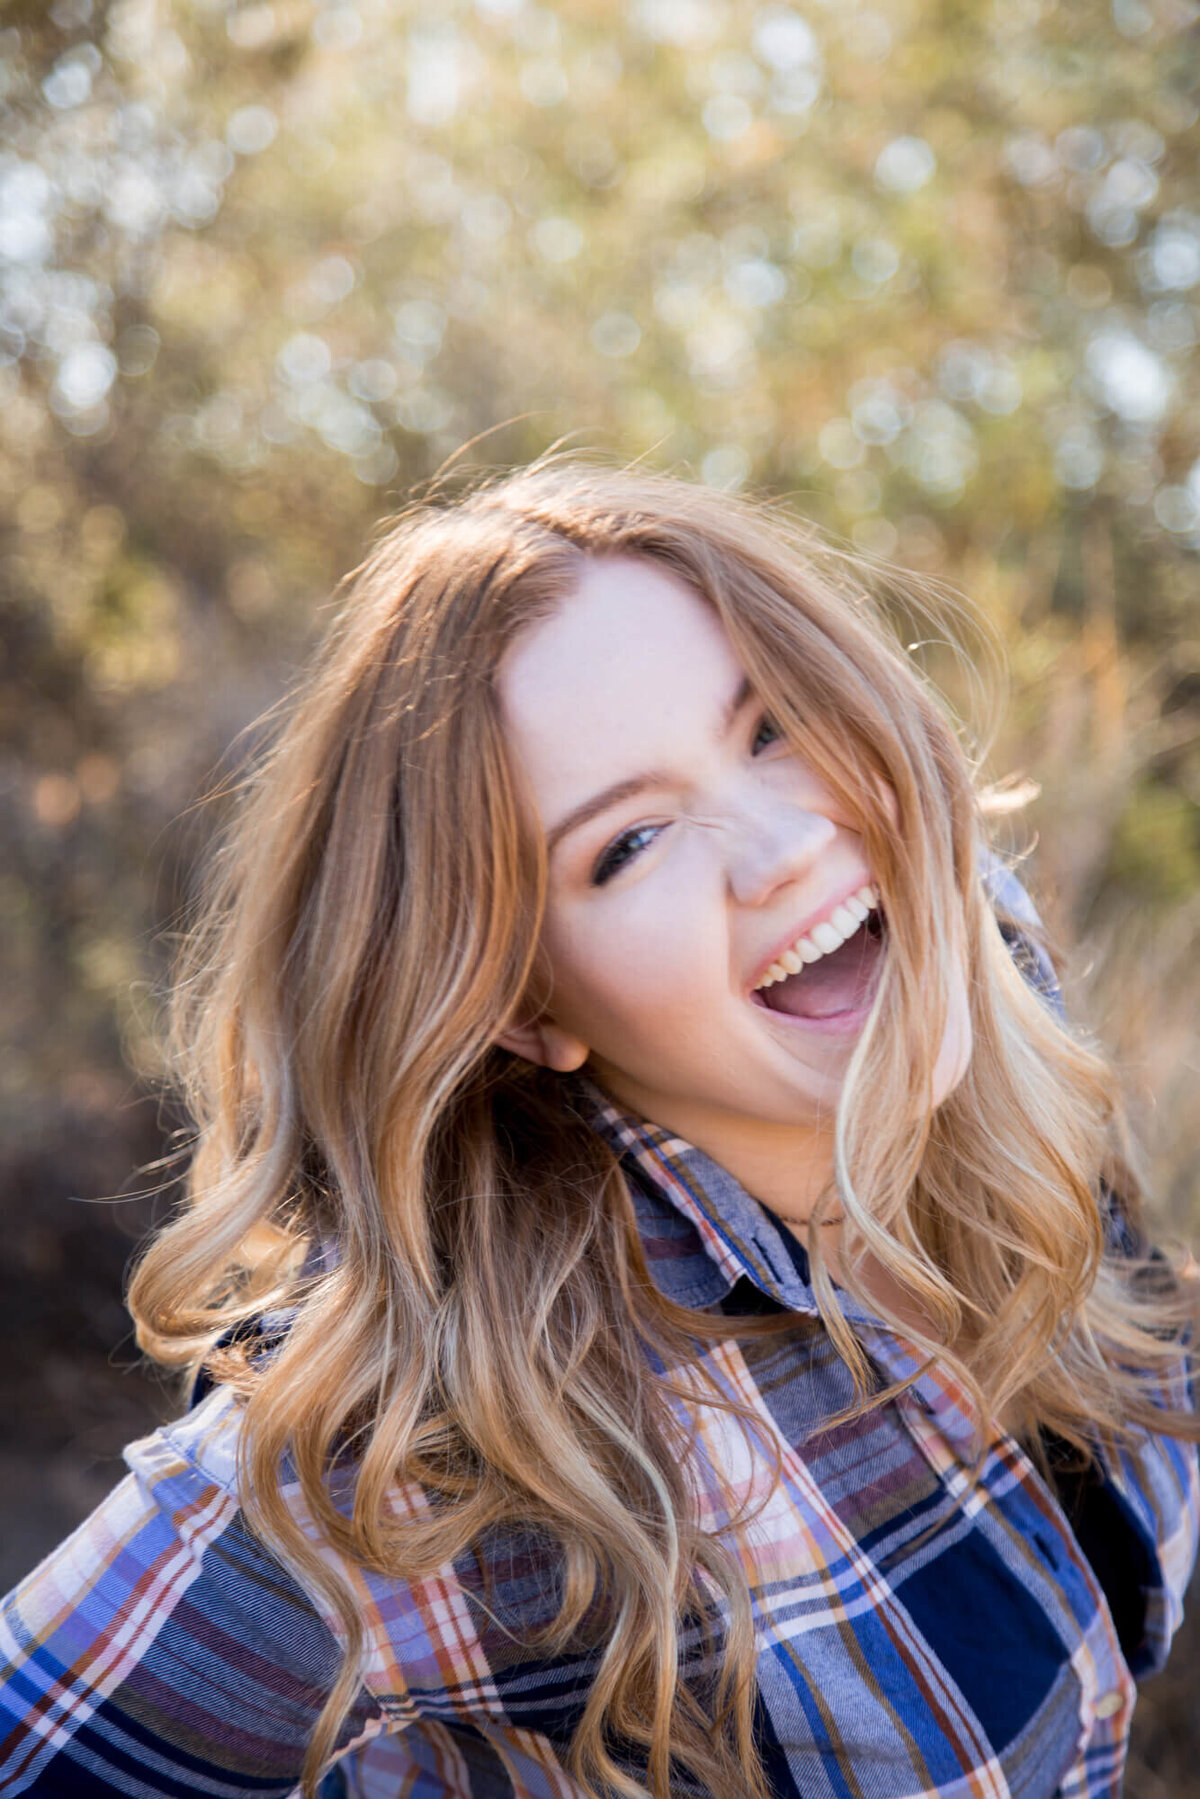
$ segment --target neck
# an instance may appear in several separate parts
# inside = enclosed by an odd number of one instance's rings
[[[749,1193],[795,1229],[804,1230],[821,1194],[833,1186],[833,1126],[781,1124],[735,1114],[693,1109],[685,1099],[625,1091],[624,1082],[605,1071],[604,1086],[618,1105],[623,1106],[702,1150],[729,1173]],[[841,1212],[834,1194],[823,1208],[831,1219]]]
[[[829,1128],[789,1126],[731,1115],[693,1112],[685,1101],[625,1093],[623,1082],[605,1070],[604,1086],[616,1103],[685,1140],[710,1156],[740,1183],[747,1193],[766,1206],[806,1244],[809,1222],[819,1198],[833,1185],[833,1131]],[[855,1285],[861,1296],[876,1307],[882,1305],[902,1324],[927,1336],[937,1334],[932,1320],[916,1297],[900,1285],[870,1254],[857,1265]],[[844,1289],[847,1284],[841,1254],[841,1203],[831,1190],[824,1207],[829,1224],[818,1223],[820,1253],[833,1281]]]

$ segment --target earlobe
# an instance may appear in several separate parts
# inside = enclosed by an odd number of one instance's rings
[[[550,1020],[544,1017],[508,1029],[498,1034],[496,1044],[526,1060],[562,1073],[572,1072],[582,1066],[588,1055],[588,1046]]]

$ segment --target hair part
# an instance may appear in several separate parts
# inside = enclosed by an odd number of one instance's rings
[[[714,608],[765,706],[859,823],[888,920],[888,953],[873,1013],[854,1051],[837,1117],[836,1175],[849,1270],[868,1252],[937,1322],[925,1349],[950,1364],[985,1420],[1007,1412],[1032,1444],[1044,1427],[1089,1455],[1140,1426],[1194,1433],[1194,1419],[1161,1410],[1154,1381],[1177,1354],[1181,1301],[1105,1250],[1101,1195],[1137,1207],[1117,1078],[1100,1050],[1056,1020],[1016,969],[979,876],[984,828],[974,770],[949,718],[866,597],[861,570],[774,511],[670,479],[560,457],[485,483],[448,506],[414,505],[341,587],[338,613],[214,860],[202,912],[186,943],[173,996],[173,1048],[197,1131],[184,1206],[140,1260],[128,1295],[142,1349],[161,1363],[229,1383],[245,1403],[239,1451],[246,1516],[339,1620],[344,1664],[308,1747],[301,1788],[310,1799],[358,1687],[363,1641],[356,1582],[368,1568],[418,1583],[496,1531],[532,1529],[561,1558],[560,1608],[529,1636],[538,1649],[593,1648],[597,1672],[569,1756],[584,1791],[664,1799],[683,1778],[719,1799],[767,1799],[753,1732],[755,1632],[735,1541],[770,1491],[779,1459],[766,1418],[727,1399],[699,1355],[704,1345],[795,1327],[791,1318],[729,1319],[679,1308],[652,1285],[618,1159],[570,1104],[570,1083],[497,1047],[497,1034],[550,993],[538,943],[548,881],[544,845],[506,747],[494,676],[506,646],[570,594],[584,557],[635,555],[670,570]],[[697,1405],[722,1408],[747,1436],[765,1479],[718,1531],[703,1529],[689,1474]],[[940,1107],[929,1105],[954,968],[966,956],[975,1047],[968,1073]],[[819,1308],[868,1405],[881,1403],[820,1256],[817,1210],[809,1236]],[[232,1326],[279,1307],[295,1308],[285,1339],[269,1357],[215,1343]],[[339,1572],[314,1547],[313,1532],[339,1554]],[[326,1266],[314,1252],[333,1237],[339,1259]],[[286,1458],[300,1501],[280,1484]]]

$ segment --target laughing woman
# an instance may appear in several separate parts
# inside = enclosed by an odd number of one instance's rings
[[[222,848],[177,986],[176,1039],[197,1129],[185,1206],[140,1260],[129,1297],[143,1349],[183,1378],[186,1415],[127,1449],[128,1478],[4,1603],[0,1793],[556,1799],[586,1795],[1045,1799],[1119,1794],[1135,1685],[1164,1661],[1196,1550],[1197,1486],[1185,1284],[1143,1240],[1114,1070],[1065,1014],[1023,890],[989,849],[972,768],[945,713],[836,561],[755,508],[679,482],[559,461],[404,516],[358,573]]]

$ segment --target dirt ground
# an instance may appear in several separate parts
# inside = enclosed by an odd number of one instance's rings
[[[167,1392],[140,1367],[121,1300],[122,1275],[133,1246],[151,1222],[152,1204],[142,1198],[100,1202],[67,1196],[117,1192],[131,1165],[158,1153],[153,1111],[148,1107],[124,1118],[120,1131],[84,1131],[1,1171],[0,1222],[6,1251],[0,1273],[0,1309],[9,1351],[0,1362],[0,1406],[7,1425],[0,1443],[0,1591],[5,1591],[73,1528],[122,1476],[121,1447],[172,1414]],[[1200,1585],[1198,1581],[1167,1672],[1144,1685],[1139,1699],[1126,1790],[1127,1799],[1200,1799]]]

